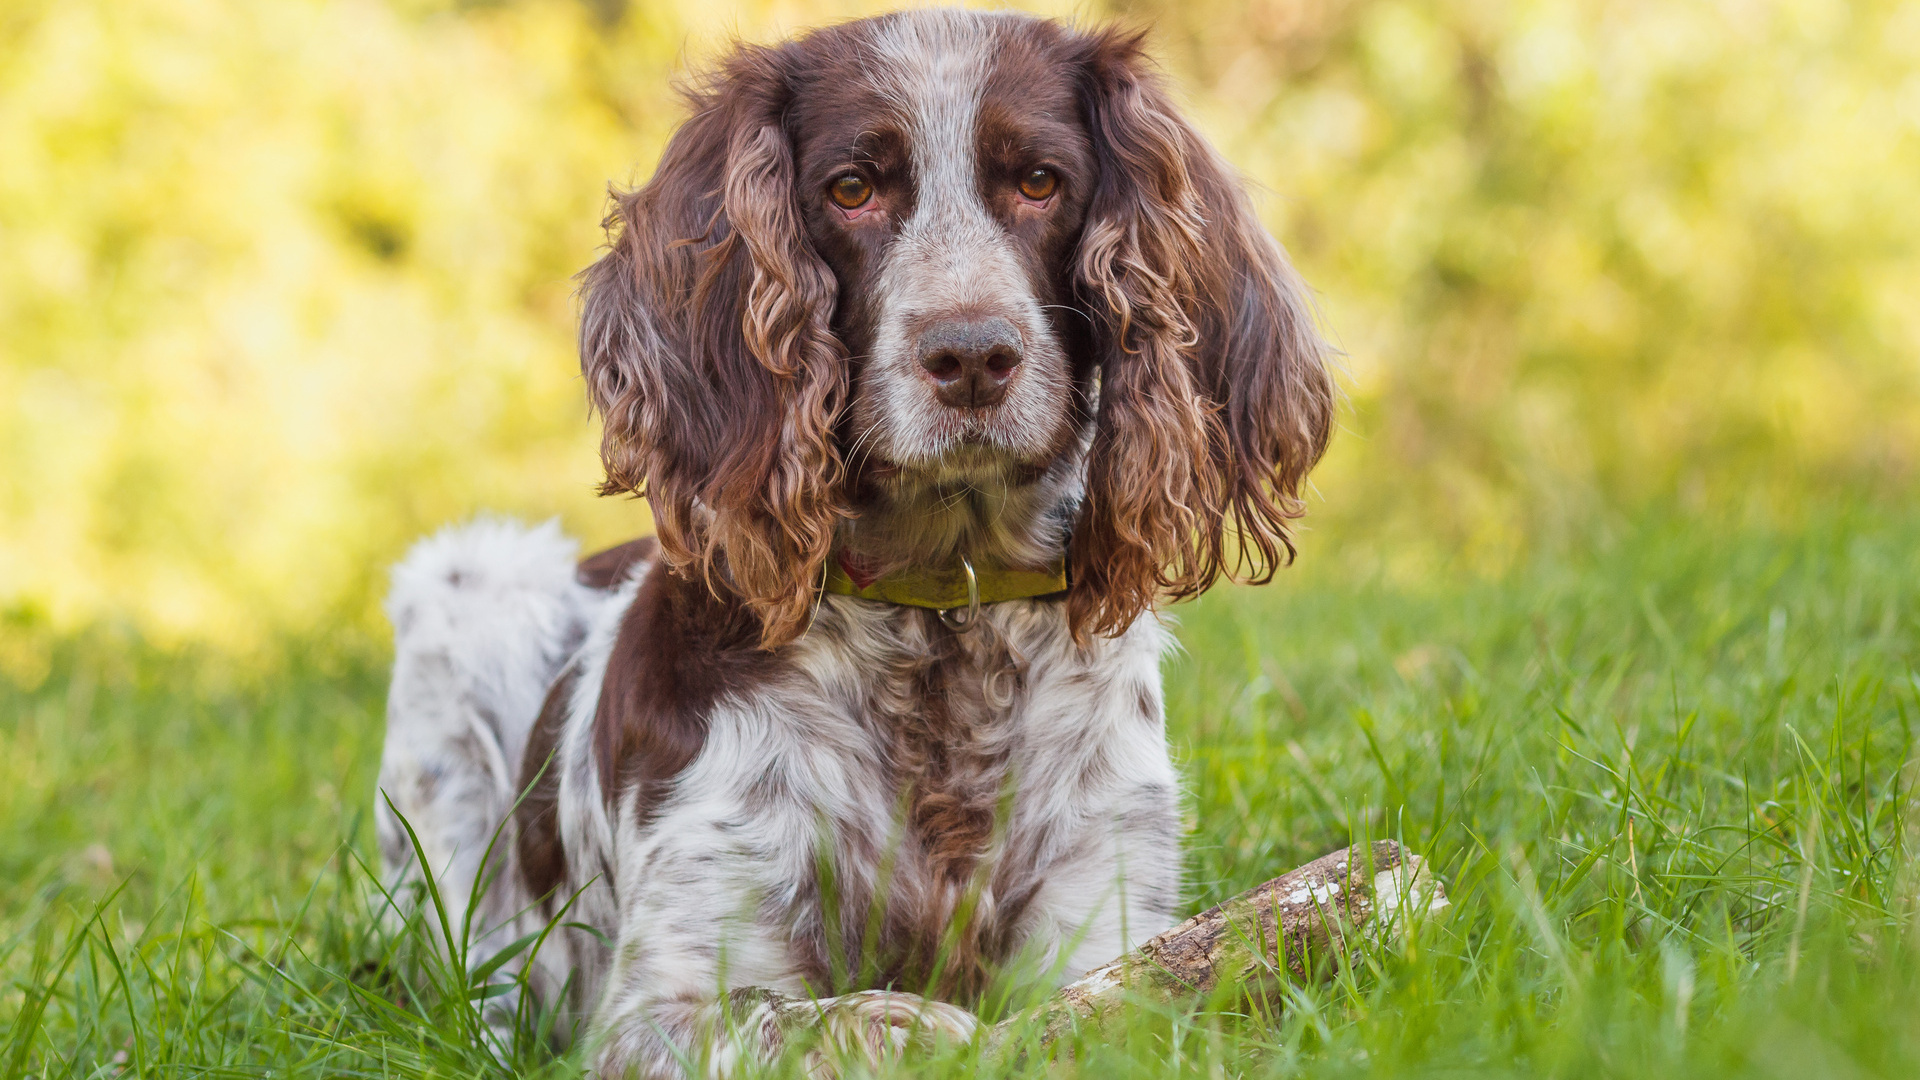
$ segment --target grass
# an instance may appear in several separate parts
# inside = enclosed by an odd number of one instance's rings
[[[1106,1080],[1153,1076],[1920,1076],[1920,950],[1909,792],[1920,678],[1920,514],[1853,508],[1780,529],[1651,517],[1581,552],[1544,556],[1495,580],[1440,574],[1414,587],[1327,566],[1305,566],[1271,589],[1222,591],[1180,612],[1186,653],[1169,664],[1169,719],[1191,788],[1191,895],[1197,908],[1357,839],[1393,835],[1431,858],[1453,897],[1452,917],[1399,946],[1363,956],[1335,981],[1287,989],[1278,1014],[1147,1014],[1112,1042],[1075,1048],[1080,1072]],[[269,663],[163,652],[105,631],[54,641],[17,618],[2,637],[16,682],[0,679],[0,1062],[7,1076],[573,1073],[576,1063],[524,1050],[499,1067],[480,1044],[465,986],[411,940],[380,931],[363,877],[384,676],[381,649],[356,639],[286,643]],[[927,1076],[972,1073],[964,1054],[914,1066]]]

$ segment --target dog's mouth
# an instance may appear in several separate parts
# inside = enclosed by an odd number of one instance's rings
[[[982,457],[1000,457],[1010,462],[1021,457],[1028,434],[1019,424],[1019,411],[1004,403],[980,408],[946,409],[929,425],[931,434],[940,449],[934,456],[936,460],[951,458],[974,459]]]
[[[991,464],[1012,468],[1031,456],[1035,449],[1015,410],[1003,404],[975,409],[943,409],[919,420],[910,438],[902,440],[885,420],[862,438],[852,440],[847,456],[864,468],[903,468],[911,470],[939,470],[951,467],[972,469]]]
[[[1007,446],[987,433],[967,433],[956,439],[944,452],[923,461],[900,461],[875,453],[863,454],[856,466],[867,480],[940,488],[951,486],[983,489],[1017,487],[1029,483],[1044,471],[1044,466],[1030,460],[1030,456]]]

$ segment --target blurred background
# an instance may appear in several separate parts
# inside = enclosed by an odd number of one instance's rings
[[[46,674],[46,639],[88,625],[124,625],[146,638],[236,649],[288,634],[379,630],[384,569],[414,536],[483,509],[561,520],[591,545],[647,529],[639,503],[594,498],[596,436],[573,359],[573,275],[594,259],[607,187],[643,180],[680,113],[669,84],[738,37],[761,41],[873,9],[843,2],[656,4],[610,0],[59,0],[0,0],[0,627],[0,675],[30,687]],[[1443,565],[1494,574],[1538,547],[1586,543],[1651,508],[1703,515],[1789,519],[1833,498],[1900,499],[1912,486],[1920,426],[1920,5],[1879,0],[1191,0],[1037,7],[1046,14],[1144,24],[1192,116],[1259,188],[1266,219],[1318,291],[1328,333],[1344,348],[1348,402],[1330,460],[1320,469],[1305,562],[1409,579]]]

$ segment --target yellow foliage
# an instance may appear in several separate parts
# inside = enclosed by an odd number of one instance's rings
[[[774,2],[723,9],[554,0],[457,5],[410,0],[0,0],[0,605],[43,607],[59,625],[123,616],[149,632],[240,641],[277,628],[369,619],[385,565],[415,535],[483,509],[562,520],[592,544],[646,529],[641,506],[591,496],[598,466],[573,354],[572,275],[594,257],[606,185],[642,178],[679,113],[668,82],[735,34],[763,41],[864,7]],[[1438,3],[1262,0],[1132,5],[1120,16],[1147,23],[1200,123],[1269,195],[1268,218],[1320,291],[1331,330],[1346,349],[1354,411],[1320,480],[1331,535],[1406,529],[1497,560],[1532,536],[1580,525],[1601,507],[1653,497],[1725,498],[1760,480],[1778,489],[1901,473],[1920,447],[1919,210],[1920,8],[1892,3],[1579,0]]]
[[[1791,504],[1808,489],[1839,484],[1893,489],[1910,479],[1920,434],[1920,216],[1911,197],[1920,174],[1920,6],[1890,2],[1566,0],[1347,3],[1265,0],[1249,9],[1232,3],[1168,3],[1154,22],[1207,125],[1231,157],[1271,190],[1270,221],[1322,295],[1330,326],[1348,350],[1355,410],[1349,435],[1317,478],[1341,539],[1388,531],[1396,548],[1417,537],[1498,563],[1528,541],[1590,526],[1609,508],[1677,497],[1686,505]]]

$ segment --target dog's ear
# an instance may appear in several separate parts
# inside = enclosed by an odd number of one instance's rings
[[[839,492],[843,467],[831,431],[846,394],[845,350],[828,326],[836,296],[836,279],[807,241],[795,192],[793,149],[780,117],[788,95],[781,51],[742,46],[708,83],[690,93],[692,116],[671,138],[653,178],[637,192],[617,193],[607,223],[609,251],[584,274],[580,356],[592,403],[603,416],[604,493],[644,494],[651,505],[663,553],[672,566],[744,601],[761,620],[763,646],[778,645],[802,633],[844,503]]]
[[[1102,382],[1085,498],[1073,545],[1073,591],[1068,604],[1076,632],[1118,633],[1154,601],[1196,595],[1224,574],[1262,582],[1294,554],[1288,524],[1303,513],[1300,484],[1326,448],[1335,393],[1303,284],[1255,215],[1239,180],[1172,105],[1143,52],[1141,33],[1115,30],[1082,38],[1082,106],[1101,169],[1077,256],[1076,289],[1096,328]]]

